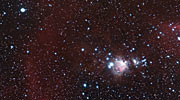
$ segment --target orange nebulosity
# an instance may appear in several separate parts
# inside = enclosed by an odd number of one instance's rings
[[[56,51],[56,48],[51,47],[53,43],[53,46],[58,46],[56,42],[57,38],[57,34],[52,30],[43,30],[36,35],[37,41],[33,42],[34,43],[29,43],[30,47],[29,52],[30,50],[30,52],[27,57],[25,63],[27,78],[27,84],[26,82],[27,87],[30,91],[28,93],[28,99],[31,100],[35,98],[37,98],[37,100],[48,100],[51,98],[52,94],[53,93],[48,91],[54,91],[53,89],[55,85],[61,83],[61,80],[57,80],[53,79],[53,77],[57,77],[60,79],[62,78],[58,76],[53,74],[52,69],[55,68],[54,63],[53,61],[57,58],[53,55],[53,51]],[[45,27],[48,29],[51,27]],[[49,23],[47,24],[53,24],[51,23],[47,22]],[[45,79],[47,78],[48,80]]]
[[[160,39],[156,41],[158,45],[160,43],[162,44],[158,46],[161,46],[162,48],[162,50],[168,53],[178,54],[179,56],[180,52],[179,49],[180,49],[178,45],[180,45],[179,41],[177,39],[178,34],[180,35],[179,33],[180,29],[180,25],[174,23],[174,24],[169,23],[166,23],[162,24],[157,34],[159,37],[160,35]],[[161,32],[162,32],[162,34],[158,33]],[[176,48],[178,49],[173,49]]]
[[[52,70],[56,68],[57,64],[55,64],[55,60],[57,60],[57,58],[54,54],[55,50],[59,54],[61,54],[61,49],[63,48],[63,44],[62,42],[65,37],[61,35],[65,35],[63,34],[60,35],[61,32],[57,30],[63,28],[65,23],[66,23],[66,18],[69,19],[68,14],[68,12],[70,12],[69,15],[73,13],[69,11],[71,8],[65,7],[57,9],[58,13],[53,12],[57,16],[52,16],[52,15],[47,16],[39,26],[38,30],[34,33],[37,33],[34,35],[36,39],[28,43],[29,47],[28,50],[30,51],[27,55],[25,59],[26,59],[24,63],[25,67],[26,77],[27,75],[26,82],[26,87],[29,91],[27,93],[27,98],[28,100],[32,100],[35,98],[38,100],[48,100],[52,99],[55,92],[57,91],[61,91],[63,84],[63,80],[62,76],[60,72],[54,73]],[[62,22],[61,23],[61,24],[56,25],[55,23],[58,21]],[[62,99],[63,97],[64,96],[60,96],[57,98]],[[63,67],[60,64],[59,67]],[[54,87],[58,85],[58,88]],[[74,7],[76,6],[71,6]]]

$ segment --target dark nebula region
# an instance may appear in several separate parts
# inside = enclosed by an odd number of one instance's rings
[[[180,0],[30,0],[0,0],[0,9],[0,100],[180,100]]]

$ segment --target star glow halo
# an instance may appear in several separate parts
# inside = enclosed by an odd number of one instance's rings
[[[114,74],[119,75],[121,75],[129,69],[128,65],[128,61],[127,61],[120,59],[116,59],[114,62],[114,67],[112,69]]]

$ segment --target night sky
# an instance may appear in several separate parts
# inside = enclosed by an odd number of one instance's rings
[[[180,0],[0,0],[0,87],[0,100],[180,100]]]

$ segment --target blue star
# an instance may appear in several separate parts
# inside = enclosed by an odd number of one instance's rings
[[[23,8],[22,8],[19,10],[23,13],[26,12],[27,9]]]
[[[180,37],[177,37],[178,41],[180,41]]]
[[[113,64],[115,63],[111,62],[109,63],[108,64],[108,68],[110,69],[115,65]]]
[[[12,45],[9,47],[12,49],[15,47]]]
[[[28,50],[25,52],[28,54],[31,52]]]
[[[85,49],[83,48],[81,48],[81,50],[83,53]]]
[[[84,82],[83,87],[86,88],[87,86],[86,82],[85,84]]]

